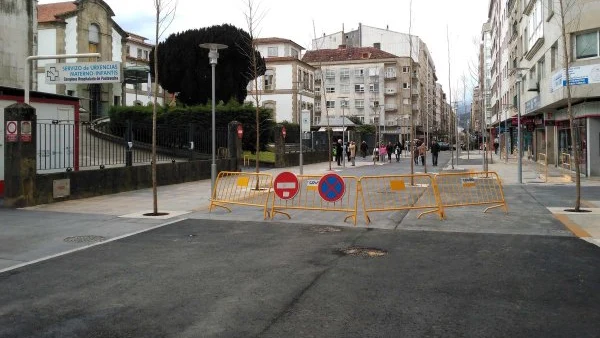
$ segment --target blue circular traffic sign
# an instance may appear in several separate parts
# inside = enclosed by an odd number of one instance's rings
[[[318,186],[318,190],[319,194],[323,200],[330,202],[335,202],[342,198],[345,192],[345,184],[343,178],[338,175],[334,173],[329,173],[331,174],[327,174],[320,179]]]

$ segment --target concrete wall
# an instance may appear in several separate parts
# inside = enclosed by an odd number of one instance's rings
[[[36,182],[35,204],[44,204],[67,200],[71,200],[141,189],[152,187],[151,176],[151,166],[145,166],[136,166],[74,172],[67,172],[37,175]],[[191,162],[181,162],[162,164],[157,164],[157,179],[158,185],[176,184],[204,179],[210,179],[211,174],[210,169],[211,161],[195,161]],[[53,181],[61,179],[70,179],[70,196],[56,199],[53,196]],[[235,171],[237,166],[237,159],[217,160],[218,171]]]

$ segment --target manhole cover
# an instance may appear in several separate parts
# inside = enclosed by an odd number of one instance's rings
[[[311,230],[318,233],[326,233],[337,232],[341,232],[341,229],[333,227],[312,227]]]
[[[381,257],[387,255],[388,252],[386,250],[374,248],[356,247],[350,247],[346,248],[340,249],[340,252],[345,255],[352,256],[357,256],[373,258],[377,257]]]
[[[76,236],[68,237],[64,239],[65,242],[78,243],[86,243],[101,242],[106,240],[106,238],[102,236],[87,235],[85,236]]]

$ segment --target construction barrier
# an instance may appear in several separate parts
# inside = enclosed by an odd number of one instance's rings
[[[410,175],[403,175],[365,176],[360,178],[359,183],[359,193],[362,200],[366,224],[370,223],[369,213],[376,212],[383,212],[407,210],[428,210],[421,213],[418,218],[430,213],[437,213],[442,220],[444,214],[436,184],[433,176],[428,174],[420,174]]]
[[[505,199],[501,182],[497,172],[486,172],[447,173],[441,173],[435,176],[435,181],[443,209],[454,207],[489,205],[484,211],[485,212],[491,209],[502,207],[505,213],[508,213],[508,208]]]
[[[220,172],[216,180],[212,198],[209,208],[209,213],[215,207],[223,208],[231,212],[231,209],[226,205],[236,205],[258,207],[263,209],[263,215],[265,220],[268,215],[268,204],[272,186],[272,176],[269,174],[253,173],[237,172]]]
[[[538,175],[541,179],[543,176],[544,182],[548,182],[548,166],[547,155],[544,153],[538,153],[537,167]]]
[[[307,210],[316,211],[339,212],[347,213],[344,222],[351,218],[353,219],[353,224],[356,225],[358,201],[357,195],[358,187],[358,178],[351,176],[340,176],[343,181],[343,191],[339,192],[340,198],[333,202],[328,201],[323,198],[319,192],[319,188],[321,180],[329,175],[297,175],[298,184],[297,191],[292,195],[284,195],[285,199],[281,197],[275,192],[272,202],[271,211],[271,219],[277,214],[285,215],[291,220],[291,215],[283,210]]]

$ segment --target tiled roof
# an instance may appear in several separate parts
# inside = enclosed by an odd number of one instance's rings
[[[270,37],[268,38],[255,38],[254,41],[257,44],[270,44],[285,43],[292,44],[301,49],[303,50],[306,49],[293,41],[288,39],[274,37]]]
[[[365,60],[382,59],[397,58],[397,56],[373,47],[341,47],[337,49],[327,49],[307,51],[302,60],[307,63],[316,62],[338,62],[342,61]]]
[[[64,21],[63,19],[56,17],[77,10],[77,5],[75,1],[68,1],[66,2],[60,2],[56,3],[42,4],[37,6],[38,23],[53,22],[59,22]]]

